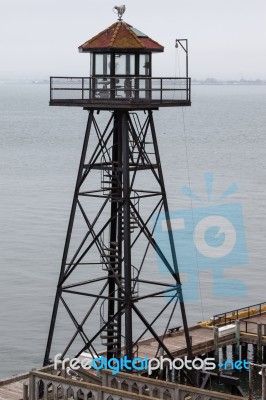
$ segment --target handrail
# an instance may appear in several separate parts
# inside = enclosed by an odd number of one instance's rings
[[[68,393],[74,393],[75,399],[79,398],[79,392],[82,392],[82,397],[84,398],[91,397],[95,399],[98,399],[110,397],[120,398],[124,400],[144,400],[148,398],[141,394],[130,393],[126,391],[104,386],[86,382],[78,381],[68,378],[67,379],[62,377],[36,371],[30,372],[30,387],[29,400],[38,400],[41,398],[44,400],[52,399],[54,400],[58,397],[56,392],[59,386],[67,397],[63,398],[69,398]],[[42,382],[43,386],[43,394],[44,395],[40,396],[39,392],[40,382]],[[49,394],[49,389],[53,384],[56,390]],[[151,397],[151,399],[156,400],[155,398]]]
[[[79,76],[53,76],[49,78],[52,79],[100,79],[104,78],[113,79],[122,79],[127,77],[129,76],[123,75],[110,76],[108,75],[99,75],[97,76],[92,77],[90,76],[85,77]],[[192,79],[188,77],[171,77],[165,76],[167,77],[162,77],[154,76],[150,77],[142,76],[144,77],[138,76],[140,77],[133,76],[129,77],[132,79],[147,80],[151,80],[155,79],[160,80],[178,80],[176,81],[183,80],[188,80]]]
[[[214,315],[212,319],[212,324],[214,325],[223,323],[224,324],[231,323],[231,322],[236,320],[237,319],[241,319],[255,315],[260,315],[264,312],[266,312],[266,302],[262,302],[257,304],[233,310],[227,312]]]
[[[43,386],[43,394],[42,399],[45,400],[58,398],[57,393],[59,387],[63,395],[73,394],[75,399],[82,397],[87,399],[87,396],[96,399],[112,397],[124,400],[145,400],[148,398],[151,400],[164,399],[166,395],[174,399],[180,398],[184,399],[189,395],[193,400],[199,397],[203,400],[236,400],[240,397],[233,395],[174,383],[162,381],[151,378],[147,378],[121,372],[114,376],[112,375],[112,371],[104,370],[102,380],[102,386],[95,384],[49,374],[38,371],[34,371],[30,373],[30,387],[29,400],[40,400],[39,389],[41,383]],[[138,391],[134,392],[135,388]],[[51,391],[49,394],[49,388]]]
[[[242,328],[241,327],[241,331],[245,333],[249,333],[253,334],[256,333],[257,335],[257,326],[260,325],[263,327],[262,336],[265,336],[266,334],[266,324],[264,323],[252,321],[246,320],[242,320],[241,322],[243,323],[245,327],[244,332]],[[255,327],[255,333],[253,330],[252,332],[252,327]],[[247,327],[250,326],[250,328]]]
[[[166,103],[190,102],[191,80],[185,77],[180,78],[172,77],[128,77],[121,75],[113,77],[104,75],[95,77],[69,77],[55,76],[50,78],[50,103],[61,101],[78,102],[91,102],[97,103],[114,101],[119,102],[129,101],[135,103],[157,103],[161,104]]]

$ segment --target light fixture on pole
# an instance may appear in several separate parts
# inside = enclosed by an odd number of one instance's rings
[[[183,49],[186,54],[186,78],[188,78],[188,40],[186,39],[176,39],[175,44],[175,48],[178,48],[179,46],[179,44],[182,49]]]

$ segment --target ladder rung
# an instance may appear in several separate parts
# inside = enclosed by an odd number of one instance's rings
[[[104,335],[100,335],[100,338],[103,339],[109,339],[107,338],[112,339],[116,339],[119,337],[116,335],[112,336]]]
[[[110,343],[105,342],[107,343],[101,343],[106,346],[111,345],[118,345],[118,342],[116,341],[112,341],[114,342],[108,342]]]

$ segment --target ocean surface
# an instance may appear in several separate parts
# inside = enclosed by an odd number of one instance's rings
[[[45,84],[0,84],[0,189],[0,274],[0,379],[42,365],[54,297],[83,138],[86,124],[87,113],[80,109],[73,108],[49,107],[49,87]],[[154,114],[166,186],[171,210],[175,211],[197,207],[197,202],[181,193],[182,186],[187,185],[209,205],[205,182],[206,173],[213,174],[213,204],[235,182],[239,189],[226,199],[227,204],[242,204],[248,261],[247,265],[227,268],[224,274],[228,279],[239,279],[247,289],[247,293],[228,293],[222,300],[213,293],[214,278],[212,271],[201,271],[200,276],[201,299],[188,302],[186,310],[189,324],[208,318],[217,313],[266,301],[266,206],[266,86],[240,85],[219,85],[201,86],[192,86],[192,107],[163,109]]]

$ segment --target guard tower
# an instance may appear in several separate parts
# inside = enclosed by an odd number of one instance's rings
[[[191,347],[174,243],[154,121],[152,112],[162,107],[190,106],[190,78],[152,77],[152,53],[164,51],[163,46],[122,20],[123,8],[117,7],[119,20],[80,46],[78,51],[90,54],[91,77],[50,77],[50,106],[76,106],[88,111],[88,120],[67,232],[45,356],[44,365],[48,364],[54,345],[54,336],[58,331],[60,339],[55,341],[56,353],[75,356],[86,350],[97,355],[102,351],[109,358],[126,356],[130,359],[137,355],[141,358],[141,344],[144,337],[153,337],[157,347],[151,356],[162,354],[174,358],[164,341],[167,330],[171,324],[184,326],[188,355],[191,356]],[[154,236],[154,232],[160,211],[165,213],[171,253],[170,257],[164,254]],[[162,260],[169,272],[169,276],[160,275],[157,266],[157,256]],[[67,328],[60,312],[68,314],[71,329]]]

